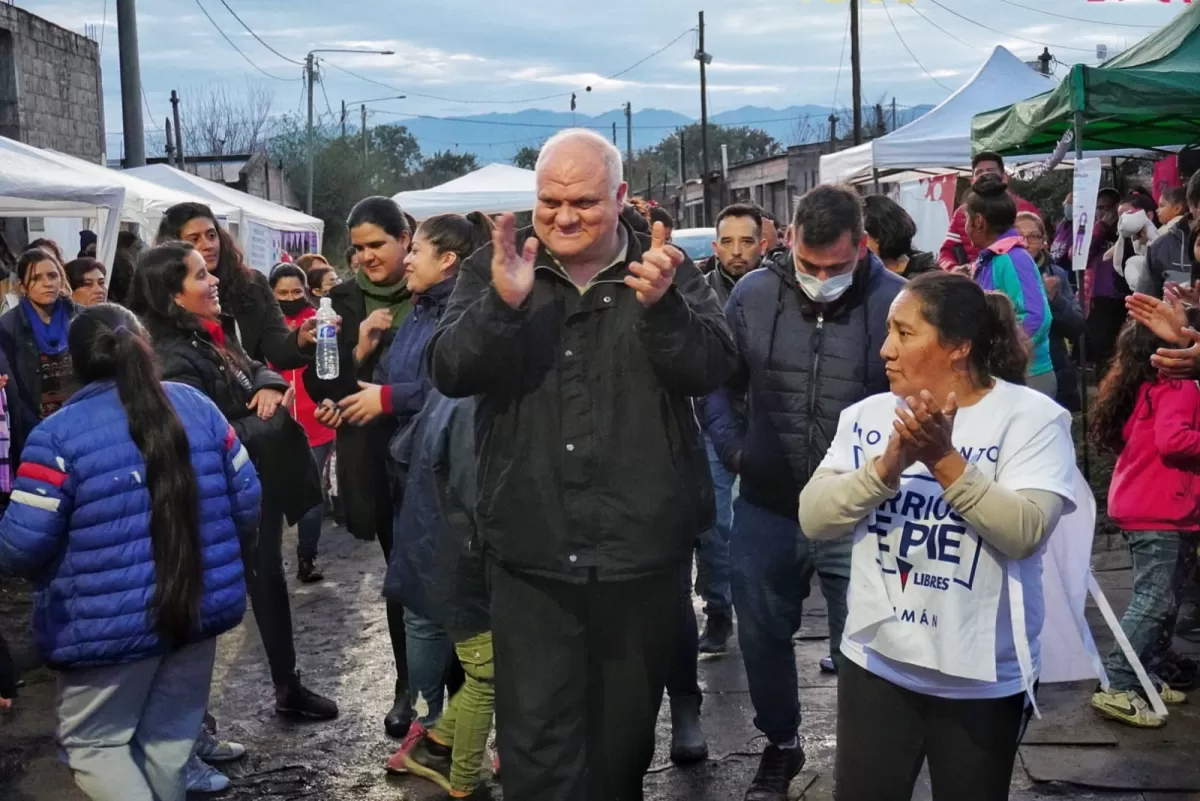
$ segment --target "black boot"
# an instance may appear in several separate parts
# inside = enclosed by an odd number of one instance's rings
[[[388,736],[397,739],[403,739],[408,733],[414,719],[415,714],[409,698],[407,683],[398,680],[396,684],[394,705],[384,718],[385,729]]]
[[[800,773],[806,761],[804,752],[798,747],[786,749],[781,749],[774,745],[768,745],[760,761],[760,766],[752,783],[745,796],[745,801],[787,801],[789,787],[792,779]]]
[[[702,654],[723,654],[728,652],[728,643],[733,631],[732,620],[727,612],[709,614],[705,631],[699,642],[698,651]]]
[[[707,759],[708,747],[701,724],[700,711],[702,696],[690,695],[670,699],[672,724],[672,733],[670,755],[671,760],[678,764],[689,764],[701,762]]]

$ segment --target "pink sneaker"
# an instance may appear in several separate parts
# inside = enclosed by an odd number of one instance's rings
[[[406,757],[421,739],[427,735],[428,731],[419,721],[414,721],[407,735],[399,748],[387,761],[385,769],[389,775],[401,775],[409,773],[404,763]]]

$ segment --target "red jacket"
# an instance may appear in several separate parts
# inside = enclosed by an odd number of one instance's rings
[[[334,440],[336,432],[316,421],[315,416],[316,405],[306,390],[302,377],[307,366],[292,370],[279,371],[283,378],[291,384],[295,391],[295,399],[290,410],[293,416],[304,428],[311,446],[323,445]],[[290,329],[297,329],[305,320],[316,315],[316,308],[308,307],[295,316],[284,318]]]
[[[949,270],[962,264],[973,265],[978,257],[979,249],[971,243],[966,233],[967,214],[965,203],[956,209],[951,221],[949,231],[939,253],[939,266],[944,270]],[[1016,203],[1018,213],[1031,212],[1041,217],[1041,212],[1035,205],[1021,198],[1010,190],[1009,194]],[[955,251],[961,244],[967,259],[963,262]]]
[[[1126,443],[1115,465],[1108,498],[1108,514],[1120,528],[1129,531],[1200,531],[1200,389],[1194,381],[1157,381],[1141,386],[1135,410],[1122,432]]]

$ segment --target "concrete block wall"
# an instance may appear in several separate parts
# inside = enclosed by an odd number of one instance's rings
[[[101,164],[104,153],[104,123],[102,82],[98,43],[84,36],[55,25],[16,6],[0,3],[0,126],[3,134],[37,147],[50,148]]]

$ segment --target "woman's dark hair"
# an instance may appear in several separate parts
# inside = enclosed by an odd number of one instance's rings
[[[221,225],[209,207],[199,203],[187,202],[173,206],[166,211],[160,223],[156,238],[156,244],[181,241],[181,233],[186,224],[196,219],[205,219],[211,222],[216,229],[220,244],[220,252],[215,272],[220,281],[218,289],[221,303],[226,310],[233,313],[246,309],[253,302],[250,288],[253,281],[253,271],[245,265],[242,252],[228,232]]]
[[[269,278],[269,282],[272,289],[276,287],[277,283],[284,278],[293,278],[299,281],[302,287],[307,286],[307,277],[302,269],[292,264],[282,263],[273,268]]]
[[[53,240],[45,238],[39,238],[29,243],[26,252],[33,250],[42,250],[51,253],[54,257],[61,264],[63,258],[63,254],[59,245]]]
[[[1172,346],[1147,328],[1130,319],[1125,324],[1118,337],[1114,354],[1100,386],[1093,406],[1088,434],[1090,440],[1099,447],[1118,454],[1125,446],[1123,431],[1137,404],[1142,387],[1157,380],[1158,371],[1151,363],[1151,356],[1160,348]],[[1188,309],[1188,323],[1193,326],[1200,325],[1200,310]]]
[[[910,214],[896,202],[883,195],[869,195],[864,200],[864,226],[867,234],[876,241],[879,251],[877,255],[883,260],[894,261],[908,254],[912,248],[912,241],[917,232],[917,227]]]
[[[316,292],[321,289],[326,275],[335,273],[335,271],[331,266],[314,267],[307,275],[307,286],[310,293]]]
[[[326,266],[328,263],[324,256],[318,253],[307,253],[300,256],[296,259],[295,264],[306,274],[317,266]]]
[[[156,577],[156,589],[148,612],[163,642],[168,648],[186,643],[198,629],[203,591],[202,558],[199,531],[199,506],[197,484],[186,430],[164,392],[153,353],[144,330],[131,312],[114,304],[104,303],[84,309],[71,322],[68,335],[69,349],[75,373],[80,385],[102,380],[114,380],[127,419],[130,436],[140,452],[145,464],[144,478],[150,498],[149,530]]]
[[[1146,190],[1139,188],[1135,188],[1129,192],[1125,201],[1134,208],[1145,212],[1150,221],[1156,226],[1158,225],[1158,205],[1150,194]]]
[[[494,226],[490,218],[481,212],[475,211],[465,216],[457,214],[443,214],[428,218],[421,223],[418,232],[426,238],[439,254],[450,252],[456,253],[458,267],[475,252],[490,243]]]
[[[377,226],[390,236],[396,239],[412,233],[408,218],[397,203],[390,198],[381,196],[372,196],[359,201],[352,209],[347,220],[347,229],[351,230],[363,224],[371,224]]]
[[[1169,187],[1163,190],[1162,196],[1162,200],[1172,205],[1181,207],[1186,210],[1187,204],[1186,191],[1184,187]]]
[[[626,203],[621,210],[620,216],[636,233],[648,236],[651,234],[651,228],[649,222],[636,207],[628,203]]]
[[[971,345],[969,361],[971,371],[978,384],[987,385],[993,377],[1017,384],[1024,384],[1029,355],[1028,340],[1019,327],[1011,301],[1000,292],[987,292],[965,275],[942,272],[920,274],[903,289],[915,295],[921,304],[923,317],[937,330],[941,344],[952,346],[967,343]]]
[[[966,208],[969,215],[982,217],[990,233],[1001,234],[1013,227],[1017,212],[1016,204],[1008,191],[1008,187],[1002,175],[989,174],[982,177],[973,184],[967,197]]]
[[[30,271],[39,263],[48,261],[58,266],[58,263],[54,256],[39,248],[33,247],[27,250],[19,257],[16,268],[16,274],[20,283],[24,285],[28,284]]]
[[[75,290],[83,286],[84,278],[87,274],[98,270],[106,276],[108,271],[103,263],[93,258],[87,257],[81,257],[68,262],[64,267],[71,289]]]

